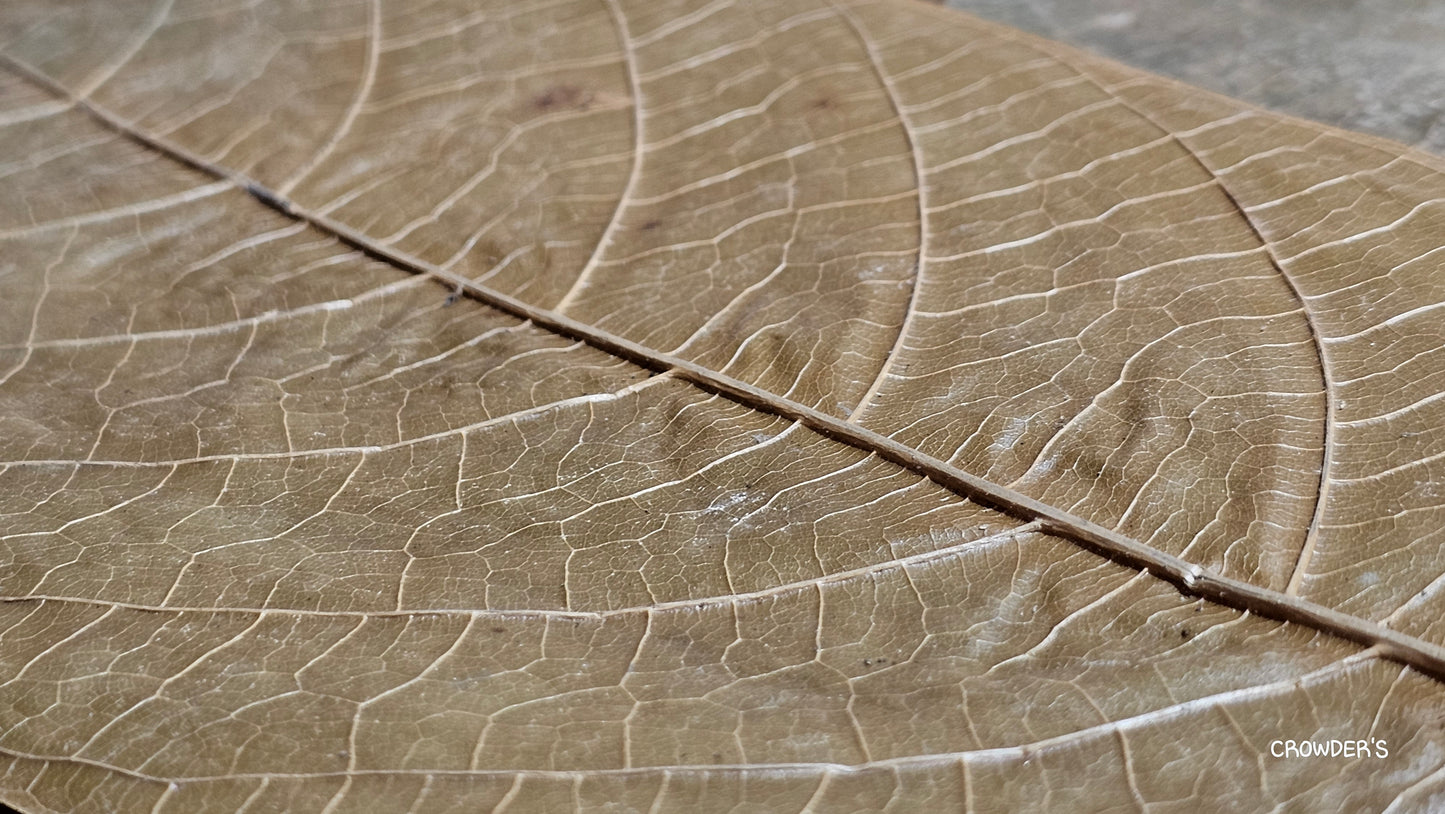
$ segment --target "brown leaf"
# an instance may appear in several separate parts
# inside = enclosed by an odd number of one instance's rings
[[[0,10],[0,137],[8,163],[0,197],[0,798],[27,811],[793,811],[1427,809],[1442,790],[1445,419],[1445,177],[1439,160],[1403,147],[1270,114],[924,4],[627,0],[502,3],[56,4],[19,0]],[[1273,741],[1368,741],[1363,757],[1281,758]]]

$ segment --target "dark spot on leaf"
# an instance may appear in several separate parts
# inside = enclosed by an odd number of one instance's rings
[[[661,219],[651,219],[641,225],[640,229],[643,231],[649,231],[654,230],[662,225]]]
[[[554,110],[565,109],[588,110],[595,96],[589,91],[576,85],[566,84],[559,84],[550,87],[542,93],[533,98],[533,105],[536,109],[549,112]]]

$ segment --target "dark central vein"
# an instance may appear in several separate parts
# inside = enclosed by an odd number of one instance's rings
[[[304,208],[247,177],[205,159],[180,146],[141,131],[107,111],[76,97],[49,77],[3,54],[0,63],[52,92],[122,136],[214,178],[226,180],[287,217],[304,222],[375,259],[407,271],[436,279],[484,304],[653,371],[668,372],[705,390],[756,410],[793,420],[824,436],[875,455],[918,474],[970,500],[1027,521],[1037,521],[1041,530],[1074,542],[1085,549],[1174,584],[1184,593],[1273,619],[1302,625],[1374,648],[1379,655],[1414,668],[1439,680],[1445,680],[1445,648],[1325,606],[1220,574],[1004,486],[986,480],[883,435],[682,358],[656,350],[477,283],[461,275],[380,243],[350,226]]]

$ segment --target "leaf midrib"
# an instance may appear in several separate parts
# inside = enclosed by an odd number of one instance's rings
[[[229,182],[268,207],[316,229],[390,266],[437,280],[479,302],[657,373],[666,373],[749,408],[795,421],[822,435],[892,462],[972,501],[1037,525],[1041,531],[1062,537],[1098,555],[1169,582],[1186,595],[1198,596],[1231,608],[1309,627],[1374,649],[1379,656],[1410,666],[1437,680],[1445,681],[1445,647],[1308,600],[1225,576],[1019,492],[971,474],[947,462],[907,446],[891,438],[726,375],[492,289],[413,255],[377,243],[373,238],[327,216],[306,209],[243,174],[217,164],[163,138],[145,133],[130,123],[76,95],[50,77],[8,55],[0,54],[0,64],[57,96],[121,136],[213,178]]]

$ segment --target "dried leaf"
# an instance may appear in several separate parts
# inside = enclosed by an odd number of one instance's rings
[[[26,811],[797,811],[1428,810],[1445,790],[1445,626],[1445,328],[1445,171],[1436,157],[1260,111],[925,4],[595,0],[506,3],[12,3],[0,10],[0,136],[6,162],[0,209],[0,798]],[[1354,757],[1280,757],[1281,740],[1368,742]]]

